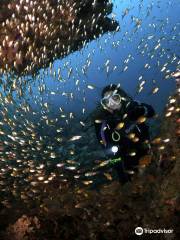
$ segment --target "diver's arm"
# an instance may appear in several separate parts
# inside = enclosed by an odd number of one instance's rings
[[[153,107],[152,106],[145,103],[141,103],[141,105],[144,109],[145,111],[144,116],[148,118],[150,118],[154,116],[155,116],[155,111]]]
[[[133,121],[135,121],[140,117],[145,116],[143,117],[149,118],[153,117],[155,114],[155,112],[152,106],[145,103],[141,103],[134,101],[130,103],[127,110],[128,116],[129,119]]]

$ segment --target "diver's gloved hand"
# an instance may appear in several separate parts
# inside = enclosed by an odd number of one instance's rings
[[[136,107],[132,110],[130,111],[128,115],[131,120],[134,121],[135,121],[140,117],[145,115],[145,111],[144,107],[137,106],[139,107]]]
[[[139,103],[134,101],[130,106],[128,110],[128,116],[130,120],[135,121],[140,117],[143,116],[149,118],[154,116],[155,115],[155,111],[154,110],[150,105],[143,103],[139,104]]]

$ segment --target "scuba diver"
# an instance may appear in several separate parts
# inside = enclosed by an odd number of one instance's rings
[[[140,158],[151,153],[151,147],[149,143],[150,138],[149,129],[148,125],[145,122],[146,118],[152,118],[155,114],[153,107],[147,104],[135,101],[127,95],[125,91],[121,89],[119,85],[112,84],[105,87],[102,92],[101,105],[101,111],[94,121],[95,129],[98,141],[103,145],[107,157],[110,158],[110,162],[117,172],[119,179],[119,181],[123,184],[131,180],[131,175],[138,171],[138,166]]]

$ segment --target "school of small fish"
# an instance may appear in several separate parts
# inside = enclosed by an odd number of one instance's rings
[[[60,182],[75,181],[76,185],[80,182],[85,185],[92,185],[102,168],[110,162],[105,159],[96,161],[91,171],[87,163],[85,168],[75,157],[77,153],[73,148],[66,149],[69,155],[65,157],[59,149],[68,143],[72,146],[83,142],[84,135],[78,130],[87,128],[85,118],[88,112],[86,102],[94,100],[88,95],[98,90],[96,83],[96,74],[92,74],[91,68],[96,70],[108,79],[115,73],[124,76],[131,71],[131,66],[136,60],[132,53],[118,58],[119,66],[105,50],[108,45],[115,51],[123,51],[124,47],[140,36],[143,36],[134,48],[137,52],[146,62],[138,72],[136,94],[138,95],[150,85],[149,94],[154,96],[159,94],[162,83],[153,77],[148,81],[147,74],[152,68],[157,67],[163,79],[163,85],[168,80],[179,77],[179,72],[176,72],[180,64],[178,53],[171,50],[171,44],[178,47],[179,41],[179,27],[180,23],[176,22],[170,26],[170,35],[166,32],[169,22],[169,18],[161,18],[153,14],[154,9],[161,7],[162,0],[148,2],[144,0],[134,1],[127,1],[126,6],[120,13],[120,20],[117,20],[116,2],[107,0],[102,1],[96,0],[84,1],[66,0],[2,0],[0,4],[0,193],[0,200],[5,206],[12,196],[26,201],[33,198],[39,198],[40,191],[37,187],[45,185],[58,178]],[[173,105],[177,99],[169,98],[170,104],[166,117],[170,117],[173,113],[178,111]],[[89,41],[96,41],[98,47],[88,52]],[[162,143],[159,148],[162,152],[164,146],[171,139],[157,140],[158,144]],[[86,60],[78,64],[78,56],[74,55],[75,51],[84,56]],[[106,55],[105,61],[98,63],[97,53]],[[113,178],[109,172],[103,172],[104,177],[111,182]],[[75,101],[80,101],[79,108],[75,109],[71,104]],[[174,1],[168,0],[164,2],[169,8]],[[117,129],[123,128],[125,123],[121,122],[117,125]],[[132,132],[128,138],[138,141]],[[142,34],[143,28],[149,28],[149,33]],[[139,123],[146,122],[146,117],[138,119]],[[127,19],[130,23],[129,29],[124,23]],[[121,0],[117,3],[124,5],[126,1]],[[135,156],[136,152],[129,152],[130,156]],[[133,15],[135,7],[139,14]],[[108,17],[112,8],[112,16]],[[71,61],[70,53],[74,57]],[[117,39],[116,34],[121,35]],[[69,84],[69,88],[63,88]],[[70,111],[66,110],[69,105]],[[52,99],[56,99],[55,104]],[[74,135],[69,135],[72,131]]]

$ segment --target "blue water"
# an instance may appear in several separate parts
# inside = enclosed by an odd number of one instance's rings
[[[71,54],[64,58],[57,60],[53,63],[52,72],[61,70],[62,82],[51,76],[47,68],[48,75],[44,75],[44,69],[40,70],[39,79],[34,79],[31,84],[34,98],[26,93],[26,97],[33,108],[39,111],[42,109],[39,103],[42,96],[43,102],[49,102],[51,114],[59,113],[59,107],[62,107],[66,113],[73,112],[80,119],[90,113],[96,106],[99,101],[103,87],[111,83],[120,83],[123,89],[130,95],[139,101],[146,102],[152,105],[158,113],[162,112],[167,101],[168,96],[174,93],[175,87],[175,82],[173,78],[165,79],[165,72],[160,71],[163,65],[168,62],[167,68],[172,72],[176,70],[177,64],[179,58],[178,54],[180,49],[178,44],[179,36],[180,16],[179,18],[180,3],[178,0],[170,1],[134,1],[136,0],[123,1],[113,0],[113,13],[109,15],[110,18],[114,17],[118,22],[120,27],[120,31],[107,33],[97,39],[86,44],[84,48]],[[143,91],[138,95],[136,91],[139,82],[138,78],[142,75],[142,80],[146,80]],[[47,87],[47,91],[43,94],[39,94],[38,85],[43,81]],[[141,25],[137,30],[135,27],[135,22],[132,22],[132,15],[142,21]],[[91,63],[88,67],[84,76],[82,69],[89,58]],[[153,95],[149,93],[156,86],[160,88],[159,92]],[[73,93],[74,98],[62,96],[62,92]],[[105,63],[109,59],[109,74],[106,73]],[[130,9],[128,14],[122,18],[123,13],[126,8]],[[123,63],[130,53],[131,56],[128,64]],[[161,46],[155,51],[154,49],[157,44],[160,38]],[[87,89],[88,84],[93,85],[96,89]],[[72,73],[68,78],[68,69],[72,67]],[[125,72],[121,72],[127,64],[128,68]],[[147,63],[150,65],[150,69],[144,68]],[[176,60],[171,64],[173,56],[176,56]],[[153,39],[146,39],[153,34]],[[163,48],[164,50],[164,55],[160,55]],[[75,85],[77,80],[79,80],[79,85]],[[50,94],[51,91],[55,92],[55,95]],[[147,44],[148,49],[143,48]],[[87,98],[83,103],[83,97]],[[139,45],[143,38],[145,40]],[[153,59],[149,58],[154,54]],[[144,54],[139,53],[144,50]],[[65,63],[68,67],[63,67]],[[116,70],[112,70],[116,65]],[[83,108],[86,110],[83,114]],[[174,26],[177,29],[173,30]],[[36,104],[35,99],[38,101]]]

